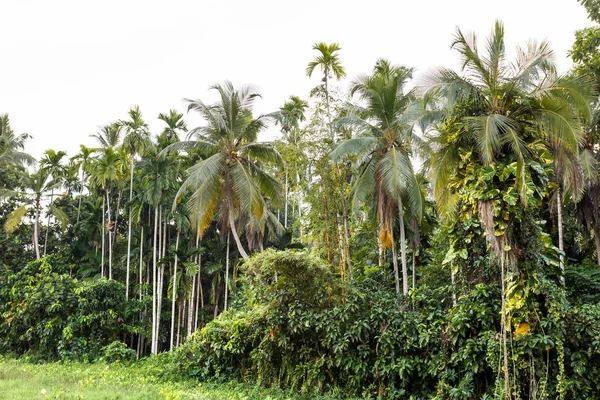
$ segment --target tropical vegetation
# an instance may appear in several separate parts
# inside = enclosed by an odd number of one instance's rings
[[[600,128],[598,27],[578,31],[570,54],[575,64],[571,72],[558,72],[549,42],[532,42],[518,48],[513,60],[506,54],[504,25],[498,21],[481,46],[476,35],[457,29],[451,45],[460,61],[459,70],[440,68],[423,76],[409,66],[379,58],[370,72],[347,81],[340,44],[315,43],[313,60],[307,60],[306,75],[320,78],[306,98],[293,94],[274,112],[257,116],[253,107],[262,98],[255,87],[224,82],[211,87],[217,101],[186,100],[188,111],[203,118],[200,126],[188,127],[184,114],[173,109],[157,116],[164,128],[154,133],[138,105],[90,135],[94,142],[70,157],[60,149],[48,149],[38,161],[25,152],[30,135],[14,133],[7,114],[0,115],[0,354],[24,360],[1,360],[0,387],[22,368],[30,375],[46,367],[22,367],[22,362],[61,361],[70,369],[90,361],[122,374],[126,369],[167,381],[183,399],[191,385],[232,382],[249,397],[272,396],[414,399],[600,399]],[[594,1],[582,1],[593,21],[600,23]],[[274,141],[263,141],[268,131],[279,131]]]

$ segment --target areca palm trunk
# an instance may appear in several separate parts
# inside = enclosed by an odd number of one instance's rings
[[[157,287],[157,306],[156,329],[156,351],[158,354],[159,337],[161,316],[162,312],[162,296],[164,285],[164,263],[161,263],[159,269]],[[166,242],[167,237],[166,220],[162,231],[163,238],[162,239],[162,250],[159,258],[163,258],[166,253]],[[162,222],[162,206],[160,208],[159,217]]]
[[[141,225],[140,238],[140,251],[139,256],[140,260],[139,265],[139,298],[141,301],[142,297],[142,289],[143,279],[142,275],[143,271],[143,253],[144,231],[144,227],[142,223]]]
[[[229,274],[229,257],[230,237],[230,233],[232,230],[231,228],[228,232],[227,238],[226,257],[226,262],[225,281],[224,302],[224,311],[226,311],[228,306],[228,284],[229,278],[228,280]]]
[[[284,222],[284,227],[287,228],[288,224],[288,172],[286,168],[285,179],[285,203]]]
[[[130,169],[130,181],[129,206],[128,229],[128,239],[126,259],[126,300],[128,300],[129,287],[130,269],[130,259],[131,243],[132,221],[132,209],[131,205],[133,193],[133,185],[132,187],[133,179],[133,154],[131,158]]]
[[[84,180],[85,174],[82,166],[82,171],[80,185],[80,194],[79,196],[77,214],[76,223],[78,223],[80,219],[80,213],[82,200],[84,184],[85,184]]]
[[[36,258],[38,259],[40,258],[39,239],[39,222],[41,202],[40,196],[36,196],[35,201],[35,216],[34,229],[33,238],[34,246],[36,254]]]
[[[151,350],[152,354],[156,354],[156,298],[157,280],[156,261],[157,261],[158,219],[159,212],[158,211],[158,204],[155,208],[155,213],[153,247],[153,258],[152,281],[152,327]]]
[[[402,267],[403,289],[403,294],[406,295],[408,294],[408,278],[406,256],[406,241],[404,224],[404,220],[401,197],[399,198],[398,205],[399,216],[400,232],[400,247]]]
[[[103,203],[102,204],[102,224],[101,233],[102,237],[101,244],[101,277],[105,278],[104,277],[105,248],[105,198],[103,194],[102,199]]]
[[[192,290],[191,295],[188,300],[188,304],[187,325],[187,338],[191,337],[192,331],[193,321],[195,301],[196,285],[196,276],[194,276],[192,280]]]
[[[108,229],[108,252],[109,274],[109,279],[112,279],[112,238],[111,231],[112,230]],[[108,221],[109,225],[112,221],[111,220],[110,199],[110,192],[107,188],[106,193],[107,209],[108,217]],[[114,230],[114,226],[113,224],[113,228]]]
[[[561,282],[564,287],[565,285],[565,278],[564,253],[563,228],[562,207],[562,197],[560,187],[557,190],[557,216],[559,249],[561,252],[559,259],[559,263],[561,272]]]
[[[51,213],[48,214],[47,222],[47,226],[45,236],[44,245],[44,249],[43,256],[46,256],[47,250],[47,243],[49,232],[50,221]],[[50,203],[50,207],[52,206],[53,198],[54,188],[51,189]]]
[[[180,233],[179,229],[177,232],[175,252],[174,272],[173,277],[172,300],[172,313],[171,328],[170,349],[172,352],[173,348],[174,337],[175,317],[174,319],[176,302],[177,284],[177,277],[178,259],[177,252],[179,243]]]

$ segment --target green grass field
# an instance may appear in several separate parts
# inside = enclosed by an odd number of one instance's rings
[[[239,399],[291,400],[325,398],[312,395],[298,395],[274,389],[266,389],[256,386],[237,383],[213,384],[202,384],[192,380],[175,382],[162,380],[145,370],[143,366],[127,366],[116,363],[112,364],[57,363],[33,364],[15,360],[0,358],[0,399],[21,400],[54,399],[128,400],[181,399],[211,400],[222,399]]]

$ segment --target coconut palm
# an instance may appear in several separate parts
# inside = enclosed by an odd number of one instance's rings
[[[364,108],[357,109],[350,115],[339,120],[339,125],[354,128],[358,133],[357,137],[343,141],[331,154],[331,160],[339,161],[349,154],[358,154],[360,171],[356,179],[353,194],[353,204],[365,201],[368,195],[373,192],[379,221],[381,242],[392,249],[396,287],[396,291],[400,293],[399,278],[395,241],[393,235],[394,215],[398,214],[400,230],[400,249],[402,264],[403,293],[408,295],[408,275],[406,261],[405,211],[420,217],[422,206],[421,192],[411,161],[413,136],[412,127],[405,115],[408,106],[415,96],[412,92],[404,93],[404,86],[413,73],[411,69],[393,65],[385,60],[378,60],[371,76],[363,76],[354,81],[351,87],[351,95],[357,95],[366,104]]]
[[[505,391],[509,394],[508,357],[506,349],[505,262],[515,267],[524,246],[515,235],[508,237],[506,233],[518,228],[518,221],[525,207],[542,194],[535,187],[535,179],[545,179],[546,173],[542,170],[544,149],[552,144],[569,157],[577,156],[582,137],[581,125],[574,110],[589,115],[590,93],[588,84],[583,79],[559,77],[552,61],[553,53],[548,44],[531,42],[526,49],[518,49],[516,62],[510,64],[506,61],[503,25],[498,21],[487,41],[484,55],[480,54],[475,34],[466,35],[458,28],[452,47],[461,55],[462,74],[448,69],[441,69],[434,74],[432,90],[442,94],[446,98],[445,108],[448,116],[438,128],[438,135],[432,137],[434,151],[431,158],[434,197],[442,211],[453,211],[463,187],[458,185],[457,167],[464,164],[466,159],[472,160],[471,166],[495,173],[494,166],[507,165],[512,179],[496,179],[490,184],[505,194],[494,200],[480,196],[476,201],[479,214],[494,253],[500,261],[502,298],[502,332],[504,355]],[[504,225],[498,230],[493,210],[500,207],[514,212]],[[510,209],[519,198],[521,207]],[[487,191],[486,196],[496,196],[495,191]]]
[[[136,154],[142,153],[152,146],[149,134],[148,126],[143,120],[139,106],[135,106],[128,111],[129,119],[120,121],[118,124],[125,129],[126,136],[123,141],[123,147],[129,156],[130,166],[129,202],[128,233],[126,260],[126,299],[128,299],[130,270],[132,218],[131,205],[133,198],[133,187],[134,161]]]
[[[306,73],[310,78],[317,67],[322,71],[323,75],[324,90],[328,117],[328,127],[332,144],[335,142],[335,136],[332,121],[330,106],[329,79],[334,78],[338,80],[346,76],[345,70],[341,64],[338,53],[341,49],[338,43],[327,44],[323,42],[313,44],[313,50],[317,50],[320,54],[312,61],[308,65],[306,69]]]
[[[190,189],[191,193],[187,206],[193,226],[198,226],[201,235],[217,215],[220,233],[233,236],[240,254],[243,258],[247,257],[238,233],[238,227],[243,226],[243,221],[251,214],[260,221],[266,211],[264,195],[274,202],[278,202],[281,191],[280,184],[262,169],[260,162],[282,164],[281,155],[268,143],[256,142],[258,133],[265,127],[265,117],[252,118],[252,105],[259,96],[250,87],[234,88],[230,81],[210,88],[218,92],[220,100],[214,104],[207,104],[199,100],[189,100],[189,109],[197,112],[206,120],[207,125],[191,130],[190,137],[195,136],[195,140],[178,143],[167,147],[166,151],[181,149],[202,148],[209,157],[188,169],[188,176],[177,193],[177,200]],[[226,277],[228,275],[229,257],[226,261]],[[227,287],[225,294],[227,300]]]
[[[10,125],[8,114],[0,114],[0,168],[9,165],[23,165],[21,164],[32,165],[36,160],[28,154],[22,151],[24,149],[25,141],[30,138],[30,135],[26,134],[15,135],[15,134]]]

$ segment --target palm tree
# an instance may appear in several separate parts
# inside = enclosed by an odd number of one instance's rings
[[[439,70],[433,77],[433,89],[446,98],[445,109],[449,116],[438,127],[438,135],[432,138],[434,151],[431,158],[434,197],[442,211],[453,211],[462,190],[458,185],[457,167],[464,164],[465,157],[472,159],[472,166],[478,165],[477,170],[496,171],[493,167],[502,165],[515,166],[510,179],[505,178],[491,181],[490,185],[505,194],[501,196],[492,190],[476,199],[477,210],[495,254],[500,262],[502,301],[502,335],[504,354],[505,392],[508,397],[510,390],[508,356],[506,346],[505,264],[516,266],[519,254],[523,254],[524,243],[514,243],[519,238],[506,236],[514,229],[519,229],[518,224],[526,206],[540,196],[539,191],[531,189],[534,179],[544,179],[544,172],[539,172],[539,166],[544,164],[539,144],[553,143],[566,154],[577,155],[582,136],[580,124],[573,109],[588,115],[591,102],[588,85],[582,79],[566,79],[558,76],[552,60],[553,53],[546,42],[528,44],[527,49],[518,49],[516,62],[510,64],[506,62],[504,42],[504,26],[498,21],[488,39],[485,54],[480,55],[475,34],[467,36],[458,28],[453,46],[461,55],[462,74],[446,69]],[[493,212],[494,207],[513,213],[500,229]]]
[[[33,244],[36,254],[36,258],[40,259],[39,238],[40,217],[42,196],[47,195],[48,191],[53,191],[57,184],[52,178],[49,170],[44,168],[38,168],[34,173],[21,172],[20,186],[24,189],[22,192],[11,191],[4,194],[7,195],[14,195],[21,194],[27,199],[28,203],[9,214],[5,223],[5,231],[9,233],[13,231],[20,223],[26,214],[29,207],[33,207],[34,211],[34,216]],[[60,222],[64,224],[66,220],[66,214],[52,204],[50,206],[50,213],[54,215]]]
[[[332,146],[335,142],[335,136],[332,121],[330,106],[329,81],[333,76],[338,80],[346,76],[346,72],[341,64],[339,57],[340,56],[336,53],[342,49],[337,43],[327,44],[323,42],[313,44],[313,50],[317,50],[320,54],[312,61],[308,65],[306,69],[306,73],[310,78],[317,67],[323,72],[323,78],[326,103],[328,118],[328,125]]]
[[[96,139],[99,143],[102,148],[115,148],[120,144],[122,131],[122,124],[118,123],[111,123],[107,125],[100,127],[100,131],[90,136]]]
[[[142,153],[152,145],[149,135],[148,125],[144,122],[138,105],[129,110],[129,120],[119,121],[119,125],[125,128],[126,135],[123,141],[123,147],[128,154],[130,159],[129,211],[128,230],[128,237],[126,259],[126,300],[128,299],[130,270],[132,218],[131,205],[133,198],[133,187],[134,161],[136,154]]]
[[[158,335],[160,312],[160,297],[162,293],[159,274],[157,270],[157,263],[161,256],[159,245],[159,223],[163,223],[160,217],[162,213],[162,206],[168,201],[173,199],[165,198],[170,188],[177,183],[177,177],[179,173],[177,159],[166,152],[157,153],[154,150],[145,156],[140,163],[140,168],[144,181],[144,199],[146,203],[152,206],[154,210],[153,255],[152,290],[153,290],[152,307],[152,354],[158,353]]]
[[[207,229],[214,217],[218,214],[218,224],[221,234],[233,235],[239,252],[243,259],[247,257],[239,236],[237,226],[243,226],[242,221],[252,215],[260,221],[266,211],[264,195],[274,202],[278,202],[281,191],[280,184],[264,171],[259,163],[282,163],[280,154],[268,143],[256,142],[258,133],[265,127],[265,118],[262,116],[255,119],[252,115],[252,106],[258,96],[250,87],[234,88],[230,81],[210,88],[218,92],[220,99],[217,103],[209,105],[199,100],[189,100],[189,110],[197,111],[206,121],[208,125],[196,128],[190,132],[190,136],[196,135],[196,140],[177,143],[166,148],[165,151],[180,149],[201,148],[209,156],[187,170],[189,175],[182,185],[177,195],[177,200],[190,189],[192,193],[187,204],[188,210],[193,226],[198,226],[200,235]],[[227,308],[227,279],[229,272],[229,257],[226,259],[226,275],[225,308]]]
[[[32,165],[36,160],[28,154],[22,151],[24,149],[25,141],[30,138],[30,135],[26,134],[15,135],[10,125],[8,114],[0,114],[0,168],[9,165],[23,165],[21,164]]]
[[[183,114],[179,113],[175,110],[171,109],[168,114],[160,113],[158,117],[161,121],[165,122],[167,126],[163,130],[160,136],[163,141],[171,143],[174,141],[176,142],[180,141],[180,133],[188,132],[187,126],[183,118]]]
[[[91,165],[92,159],[92,155],[98,150],[94,148],[89,148],[82,144],[80,146],[80,152],[71,158],[71,162],[80,169],[81,176],[80,183],[80,194],[78,203],[77,218],[77,223],[79,223],[82,198],[82,194],[85,187],[87,175]]]
[[[108,147],[102,149],[97,159],[95,159],[92,168],[92,180],[95,185],[102,190],[106,205],[108,222],[104,223],[104,205],[103,208],[103,217],[102,226],[108,228],[108,238],[109,242],[108,247],[108,261],[109,265],[108,276],[112,280],[112,234],[114,230],[114,223],[112,220],[110,203],[111,195],[111,191],[118,181],[122,179],[124,168],[122,155],[112,147]],[[104,240],[104,232],[103,234],[103,242]]]
[[[50,204],[52,205],[54,194],[54,188],[60,187],[61,179],[65,176],[66,169],[62,162],[67,153],[63,151],[47,150],[40,161],[40,166],[48,171],[52,177],[55,184],[51,190],[50,199]],[[47,243],[50,225],[50,218],[51,214],[49,213],[48,215],[46,231],[44,243],[44,251],[43,255],[45,256],[47,252]]]
[[[372,76],[363,76],[354,81],[351,88],[351,95],[358,94],[360,99],[366,103],[365,107],[354,111],[350,116],[340,119],[339,125],[355,128],[358,132],[358,136],[344,141],[331,153],[332,160],[338,161],[348,154],[359,154],[360,171],[356,180],[353,192],[353,203],[363,202],[374,190],[377,213],[380,224],[380,236],[382,243],[392,249],[396,287],[396,292],[400,292],[396,247],[393,235],[394,216],[396,210],[399,218],[402,271],[403,293],[408,295],[408,275],[406,261],[406,243],[404,215],[407,210],[420,218],[422,207],[422,200],[420,187],[415,175],[411,161],[413,136],[412,125],[408,123],[405,113],[414,96],[412,92],[404,93],[404,87],[407,81],[412,75],[412,70],[405,67],[395,66],[384,60],[377,60]]]
[[[286,163],[285,174],[285,194],[284,217],[284,227],[287,228],[288,224],[288,177],[290,164],[292,165],[292,170],[296,172],[296,187],[299,183],[299,178],[298,164],[304,162],[304,152],[299,148],[300,140],[300,122],[306,121],[305,113],[309,106],[308,102],[305,101],[296,96],[290,96],[289,98],[279,110],[271,115],[280,126],[283,134],[283,150],[287,153],[284,159],[293,162]],[[300,200],[298,205],[299,215],[299,220],[301,217],[301,202]]]

